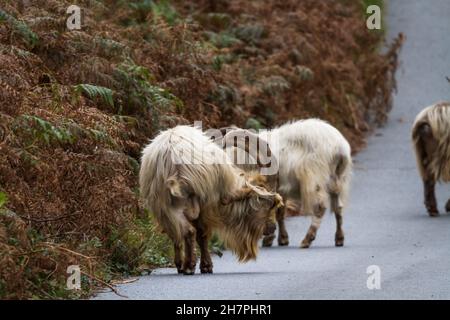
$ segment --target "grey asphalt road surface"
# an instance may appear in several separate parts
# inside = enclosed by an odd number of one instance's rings
[[[313,244],[310,249],[300,249],[299,244],[309,225],[309,219],[303,217],[289,218],[286,225],[291,239],[288,247],[263,248],[256,262],[241,264],[227,251],[222,258],[214,257],[214,275],[179,276],[174,268],[159,269],[133,283],[120,285],[118,291],[132,299],[450,299],[450,214],[443,213],[445,203],[450,196],[450,185],[438,186],[438,195],[441,217],[429,218],[423,204],[421,181],[418,176],[409,138],[411,125],[417,112],[422,108],[437,101],[450,99],[450,84],[444,79],[450,72],[450,0],[392,0],[388,2],[387,22],[389,38],[402,31],[408,37],[401,54],[402,65],[397,75],[398,90],[389,122],[369,139],[368,148],[355,158],[355,169],[350,202],[344,216],[345,246],[341,248],[334,247],[335,218],[327,214]],[[379,266],[381,273],[381,290],[371,290],[367,289],[367,268],[372,265]],[[95,299],[123,299],[111,292],[98,294]]]

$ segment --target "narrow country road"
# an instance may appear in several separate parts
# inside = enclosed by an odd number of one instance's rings
[[[450,215],[443,212],[445,203],[450,196],[450,185],[439,185],[437,194],[441,213],[439,218],[429,218],[423,204],[421,183],[416,170],[410,140],[410,128],[416,114],[421,108],[437,101],[450,99],[450,86],[444,78],[450,75],[450,0],[389,0],[386,17],[389,39],[403,31],[407,39],[401,54],[402,65],[398,72],[398,90],[389,122],[369,139],[368,148],[355,158],[355,169],[350,202],[344,217],[344,229],[346,233],[345,248],[334,248],[335,218],[327,214],[315,242],[310,249],[299,249],[299,244],[309,225],[309,218],[288,218],[287,225],[291,244],[287,247],[262,248],[258,261],[240,265],[228,251],[222,258],[214,257],[215,273],[211,275],[180,276],[175,269],[160,269],[133,283],[119,286],[118,291],[132,299],[450,299]],[[381,290],[369,290],[366,285],[367,277],[366,270],[369,265],[378,265],[381,270]],[[109,292],[97,295],[96,299],[113,299],[122,298]]]

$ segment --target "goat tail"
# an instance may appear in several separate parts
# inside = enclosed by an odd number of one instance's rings
[[[351,170],[352,164],[351,156],[341,153],[337,153],[334,157],[332,161],[332,169],[329,182],[327,186],[330,199],[330,203],[331,209],[334,213],[342,209],[347,199],[349,184]]]

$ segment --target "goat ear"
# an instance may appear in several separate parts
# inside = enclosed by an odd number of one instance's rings
[[[179,198],[184,198],[187,196],[185,192],[182,187],[181,183],[179,181],[176,177],[171,177],[167,180],[166,185],[169,189],[172,196]]]

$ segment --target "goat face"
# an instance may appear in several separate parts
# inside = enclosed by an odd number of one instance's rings
[[[266,236],[274,233],[276,229],[276,222],[275,220],[276,212],[283,204],[281,196],[277,195],[279,197],[276,197],[275,202],[271,208],[267,209],[267,211],[269,214],[269,219],[263,232],[264,236]],[[263,190],[267,190],[274,191],[276,187],[273,182],[268,180],[267,176],[264,176],[253,172],[249,174],[248,181],[253,185],[262,188]]]
[[[256,258],[258,247],[257,243],[263,234],[274,231],[275,227],[275,214],[279,207],[283,206],[283,202],[281,196],[275,192],[270,192],[263,188],[248,184],[233,196],[222,200],[222,205],[233,205],[232,211],[241,213],[235,219],[234,229],[236,232],[230,240],[232,242],[240,261],[246,261]]]
[[[279,194],[267,191],[266,189],[258,186],[253,186],[255,194],[254,196],[250,198],[250,206],[256,211],[252,214],[256,217],[255,220],[258,220],[259,216],[265,222],[264,235],[268,234],[275,231],[276,227],[276,212],[283,204],[282,198]]]

